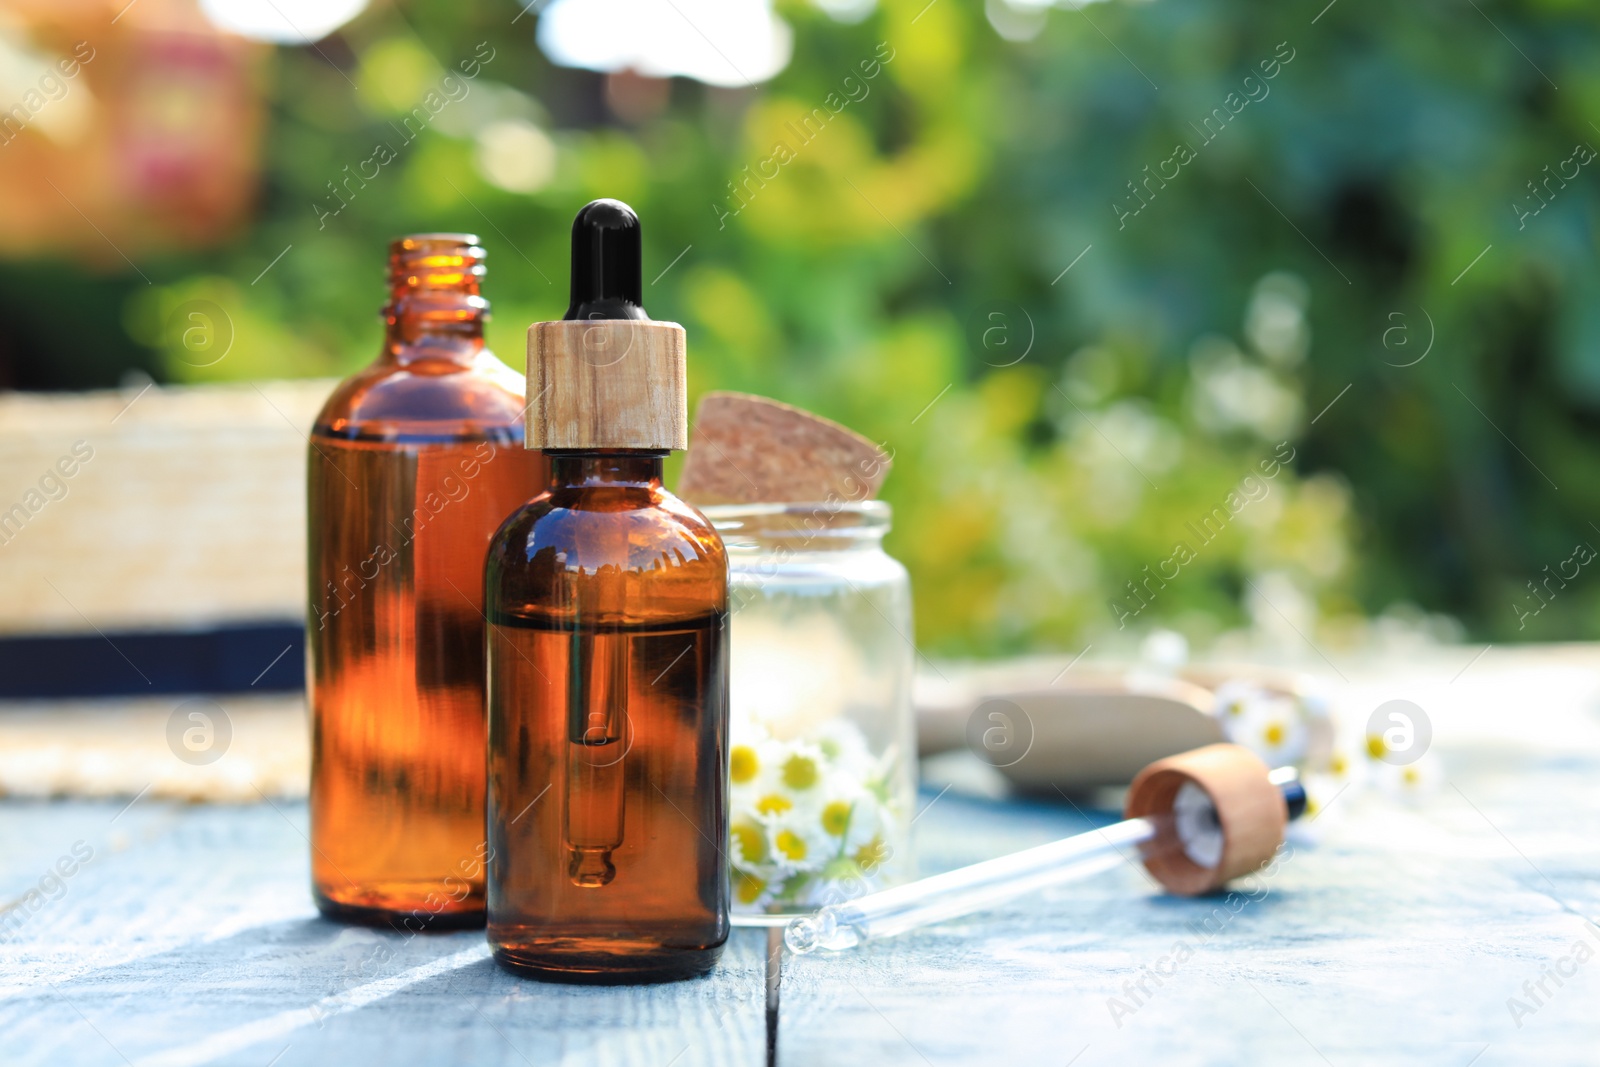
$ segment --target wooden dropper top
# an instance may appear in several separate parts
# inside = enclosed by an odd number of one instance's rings
[[[575,218],[572,233],[571,302],[563,320],[532,324],[528,334],[526,447],[557,451],[630,450],[652,451],[682,450],[688,447],[685,334],[680,324],[651,321],[642,306],[642,256],[639,218],[621,201],[601,198],[585,206]]]
[[[1255,754],[1239,745],[1217,743],[1159,760],[1143,769],[1132,781],[1125,805],[1125,817],[1159,819],[1157,845],[1145,854],[1145,868],[1174,895],[1194,896],[1209,892],[1268,863],[1284,840],[1287,821],[1304,809],[1304,792],[1299,791],[1299,810],[1292,809],[1282,788],[1273,782],[1270,770]],[[1212,864],[1204,865],[1187,854],[1171,819],[1179,792],[1188,783],[1203,790],[1213,809],[1222,838],[1222,851]]]

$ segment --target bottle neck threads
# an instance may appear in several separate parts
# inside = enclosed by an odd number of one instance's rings
[[[395,348],[420,342],[473,352],[481,347],[484,325],[489,315],[489,303],[480,294],[485,252],[473,234],[419,234],[393,240],[389,250],[389,301],[383,311],[392,354],[404,358]]]

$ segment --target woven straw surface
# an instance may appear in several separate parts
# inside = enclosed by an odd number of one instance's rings
[[[3,394],[0,402],[0,633],[34,633],[197,626],[245,620],[296,620],[304,617],[306,433],[334,382],[298,381],[232,386],[164,387],[82,394]]]

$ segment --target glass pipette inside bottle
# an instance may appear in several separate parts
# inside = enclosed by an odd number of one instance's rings
[[[894,936],[919,927],[984,910],[1043,888],[1073,882],[1133,860],[1151,856],[1153,848],[1180,848],[1197,866],[1214,867],[1222,857],[1223,833],[1209,797],[1197,786],[1188,783],[1179,790],[1170,814],[1132,819],[823,908],[812,915],[794,919],[786,929],[785,944],[795,954],[852,948],[866,940]],[[1270,780],[1282,791],[1290,819],[1298,818],[1305,810],[1306,795],[1293,767],[1271,771]]]

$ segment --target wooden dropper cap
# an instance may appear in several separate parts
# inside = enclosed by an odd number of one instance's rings
[[[661,451],[686,449],[688,444],[685,334],[680,324],[650,320],[642,306],[642,258],[639,220],[631,208],[617,200],[601,199],[586,205],[575,218],[572,233],[571,303],[563,320],[534,323],[528,330],[526,441],[527,448],[583,451],[610,449]]]
[[[1187,896],[1201,895],[1267,864],[1283,841],[1290,810],[1281,789],[1271,780],[1269,769],[1256,755],[1244,747],[1231,744],[1213,744],[1151,763],[1132,780],[1125,806],[1126,818],[1153,818],[1160,830],[1145,858],[1146,869],[1171,893]],[[1172,817],[1179,790],[1189,782],[1202,789],[1213,806],[1222,838],[1221,856],[1213,866],[1202,866],[1187,853]]]

